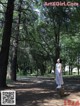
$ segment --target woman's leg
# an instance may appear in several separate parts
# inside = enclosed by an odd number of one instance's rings
[[[58,75],[56,75],[56,84],[58,85],[57,88],[61,88],[61,83],[60,76]]]

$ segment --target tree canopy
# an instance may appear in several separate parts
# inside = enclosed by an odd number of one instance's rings
[[[57,58],[61,58],[63,61],[64,66],[69,65],[70,67],[70,73],[72,73],[72,69],[75,67],[79,68],[78,69],[78,73],[79,75],[80,65],[80,48],[79,50],[80,44],[80,40],[79,42],[80,36],[80,6],[45,6],[44,3],[47,2],[53,2],[53,0],[0,0],[0,59],[2,60],[0,63],[0,77],[2,76],[1,72],[4,72],[5,69],[5,75],[4,75],[6,80],[6,76],[8,72],[9,72],[11,79],[16,81],[16,74],[20,69],[23,73],[27,70],[30,70],[31,75],[35,69],[37,73],[39,69],[42,76],[43,75],[48,71],[49,73],[51,69],[51,68],[56,66],[55,65],[56,61]],[[69,2],[75,2],[74,0],[70,0]],[[79,0],[75,1],[79,4]],[[10,73],[8,68],[8,67],[10,68]],[[60,1],[63,2],[63,0]],[[67,1],[64,2],[68,2],[68,0]]]

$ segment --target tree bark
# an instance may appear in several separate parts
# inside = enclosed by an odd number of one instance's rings
[[[13,45],[13,50],[12,54],[13,52],[12,56],[11,69],[11,80],[16,81],[16,73],[18,64],[17,61],[17,57],[18,43],[19,32],[20,30],[19,31],[20,27],[19,29],[20,25],[21,14],[21,10],[22,0],[19,0],[19,4],[18,11],[19,12],[18,15],[17,30],[17,33],[14,40]]]
[[[12,27],[13,17],[14,3],[15,0],[8,0],[6,13],[5,14],[5,23],[3,33],[2,43],[0,55],[0,87],[6,87],[6,82],[7,68],[8,63],[9,51],[10,43],[11,31]]]
[[[11,64],[11,80],[16,81],[16,75],[17,63],[17,44],[18,46],[17,42],[14,42],[13,46],[13,50],[11,51],[13,51],[12,55]]]
[[[79,72],[80,66],[79,67],[80,61],[80,56],[78,54],[77,63],[78,74],[79,76]]]
[[[57,26],[56,28],[56,25],[54,30],[55,36],[55,62],[54,62],[56,65],[56,61],[59,57],[60,59],[60,26],[61,28],[60,22]]]
[[[71,75],[71,71],[70,64],[69,62],[69,75]]]

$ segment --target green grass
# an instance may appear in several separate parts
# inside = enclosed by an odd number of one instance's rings
[[[40,72],[39,74],[38,72],[38,75],[37,75],[37,71],[33,71],[33,73],[32,74],[28,73],[26,74],[25,72],[24,76],[22,72],[24,71],[21,71],[17,73],[17,76],[23,77],[22,76],[28,77],[35,76],[36,78],[36,76],[41,76]],[[66,74],[62,76],[65,77],[80,77],[80,75],[77,75],[77,73],[73,73],[73,75],[69,75],[68,71],[67,73],[64,73]],[[49,73],[47,72],[42,76],[45,77],[54,77],[55,75],[53,73]]]
[[[80,75],[63,75],[63,77],[67,77],[68,78],[72,77],[77,78],[75,77],[80,78]]]

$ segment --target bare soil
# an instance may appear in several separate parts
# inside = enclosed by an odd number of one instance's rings
[[[56,89],[56,85],[54,79],[52,78],[37,77],[29,78],[30,77],[26,78],[25,77],[21,78],[17,78],[19,79],[15,82],[13,82],[10,84],[7,85],[11,88],[7,88],[10,89],[16,90],[16,98],[17,96],[16,100],[17,104],[16,102],[16,106],[65,106],[65,100],[78,101],[80,102],[80,79],[65,78],[64,80],[65,84],[64,85],[65,95],[62,97],[59,95]]]

